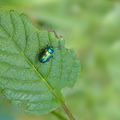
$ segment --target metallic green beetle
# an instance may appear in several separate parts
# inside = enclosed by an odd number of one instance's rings
[[[41,63],[45,63],[50,61],[50,60],[53,56],[54,51],[53,47],[48,46],[40,52],[38,56],[38,58]]]

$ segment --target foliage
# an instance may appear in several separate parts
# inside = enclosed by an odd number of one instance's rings
[[[59,105],[63,104],[63,99],[61,93],[60,94],[61,89],[67,86],[73,86],[78,75],[79,71],[79,63],[73,51],[65,48],[62,40],[57,39],[53,33],[47,32],[40,32],[35,28],[32,25],[25,15],[20,15],[13,11],[9,11],[11,12],[1,12],[0,17],[0,73],[0,86],[2,87],[3,91],[2,93],[10,100],[15,103],[24,104],[24,106],[27,112],[42,115],[40,114],[45,114],[50,112],[56,109]],[[54,59],[49,62],[44,64],[39,62],[37,58],[37,54],[39,54],[39,50],[43,49],[48,45],[53,46],[53,47],[55,51],[54,55]]]
[[[54,30],[63,35],[66,41],[67,47],[71,47],[75,49],[78,55],[81,62],[82,68],[81,77],[72,90],[68,89],[64,89],[63,93],[66,97],[67,104],[71,107],[70,108],[77,118],[81,120],[109,120],[111,119],[116,120],[120,120],[120,110],[119,112],[120,104],[120,100],[119,102],[120,96],[119,94],[120,90],[120,81],[119,83],[120,73],[119,69],[120,67],[120,25],[120,4],[119,0],[90,0],[92,1],[86,0],[39,0],[39,3],[35,3],[30,6],[28,5],[30,2],[26,4],[26,3],[22,6],[11,6],[19,11],[23,11],[31,17],[35,25],[41,29],[50,29]],[[49,114],[47,117],[43,117],[42,119],[57,120]]]

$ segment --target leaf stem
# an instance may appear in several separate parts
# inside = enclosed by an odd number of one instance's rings
[[[69,119],[70,120],[75,120],[75,119],[72,114],[69,110],[66,104],[64,103],[62,103],[62,107],[64,111],[65,111]]]
[[[66,118],[57,112],[53,111],[54,112],[50,112],[59,119],[62,120],[68,120]]]

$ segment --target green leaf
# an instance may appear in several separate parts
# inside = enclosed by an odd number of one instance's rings
[[[26,16],[22,14],[19,14],[13,11],[6,11],[0,13],[0,87],[4,90],[2,90],[7,99],[11,100],[13,103],[17,103],[21,105],[24,105],[25,111],[34,114],[45,114],[50,112],[54,110],[62,104],[63,99],[61,93],[61,89],[67,86],[69,87],[73,86],[78,76],[80,66],[75,54],[72,50],[69,50],[64,47],[64,41],[55,37],[54,33],[50,32],[39,31],[39,30],[35,28]],[[37,60],[37,55],[40,49],[44,48],[48,45],[52,45],[55,51],[54,58],[45,64],[41,63]]]

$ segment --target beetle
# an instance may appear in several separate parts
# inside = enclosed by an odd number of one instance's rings
[[[41,51],[38,55],[38,58],[41,63],[44,63],[49,62],[52,57],[53,57],[54,51],[53,47],[49,46],[48,46],[43,49]]]

